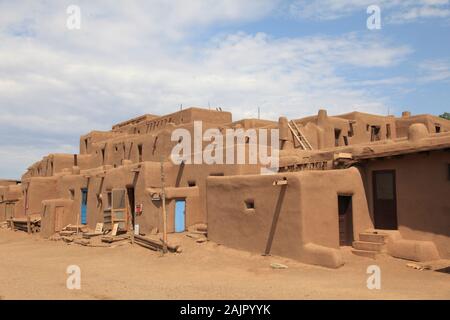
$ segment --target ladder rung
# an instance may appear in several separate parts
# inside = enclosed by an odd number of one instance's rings
[[[292,120],[289,122],[292,123],[292,126],[288,123],[288,125],[294,135],[304,150],[312,150],[312,146],[311,145],[295,122]],[[296,130],[297,131],[296,133],[292,127],[293,126]]]

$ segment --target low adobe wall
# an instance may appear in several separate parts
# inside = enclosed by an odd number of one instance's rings
[[[372,227],[360,173],[355,167],[346,170],[308,171],[263,176],[259,175],[223,177],[210,177],[207,181],[208,237],[213,241],[235,248],[263,254],[268,253],[287,257],[314,264],[337,268],[344,263],[339,248],[338,194],[352,195],[354,239],[357,239],[358,233]],[[274,181],[281,181],[285,179],[287,184],[274,185]]]
[[[77,224],[76,217],[72,214],[73,200],[63,199],[54,199],[50,200],[46,200],[42,202],[41,229],[40,236],[47,238],[51,236],[56,232],[62,230],[62,228],[70,224]]]

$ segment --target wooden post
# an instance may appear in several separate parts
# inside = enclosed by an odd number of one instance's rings
[[[77,222],[76,231],[76,235],[80,234],[79,233],[79,227],[80,219],[81,211],[80,214],[77,214]]]
[[[132,213],[128,215],[128,222],[130,226],[131,232],[130,238],[131,242],[131,244],[134,244],[135,223],[135,218],[134,214],[135,208],[133,208],[129,205],[127,206],[130,207],[131,212]],[[128,193],[128,188],[127,190],[127,194],[128,200],[130,196]],[[129,201],[127,202],[129,203]]]
[[[31,234],[31,224],[30,217],[31,216],[27,215],[27,233],[30,234]]]
[[[163,157],[162,156],[160,160],[161,176],[161,197],[163,216],[163,253],[167,253],[167,219],[165,203],[165,198],[164,171],[163,167],[164,163],[163,161]]]

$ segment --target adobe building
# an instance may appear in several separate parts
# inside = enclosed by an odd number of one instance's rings
[[[355,254],[374,258],[379,252],[414,261],[424,261],[450,257],[450,121],[430,115],[412,115],[405,111],[401,117],[372,115],[356,112],[330,117],[324,109],[315,116],[291,120],[281,116],[278,121],[246,119],[233,122],[231,112],[191,108],[164,116],[146,115],[114,125],[110,131],[93,131],[81,137],[79,154],[51,154],[29,167],[18,183],[0,183],[0,219],[21,218],[31,215],[41,216],[41,235],[48,238],[68,224],[85,225],[92,229],[101,221],[108,230],[116,223],[122,231],[129,231],[139,224],[139,231],[145,234],[162,230],[162,174],[164,182],[168,227],[168,232],[181,232],[196,224],[207,224],[209,240],[231,247],[262,254],[284,256],[304,262],[336,268],[344,264],[341,247],[352,246]],[[258,139],[258,151],[278,160],[276,167],[267,175],[267,163],[238,162],[240,146],[246,161],[254,155],[255,135]],[[249,132],[251,128],[255,134],[239,139],[232,136],[233,146],[203,137],[209,133],[228,135],[229,130]],[[196,162],[206,150],[215,155],[228,153],[232,148],[232,161]],[[190,159],[174,164],[173,149],[183,143],[188,146]],[[181,128],[194,137],[199,134],[197,124],[201,122],[200,145],[194,140],[187,142],[176,134]]]

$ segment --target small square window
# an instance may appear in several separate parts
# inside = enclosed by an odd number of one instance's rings
[[[188,182],[188,186],[191,187],[195,187],[196,185],[196,181],[192,180],[189,180]]]
[[[255,204],[253,199],[248,199],[246,200],[245,201],[245,205],[247,210],[255,209]]]

